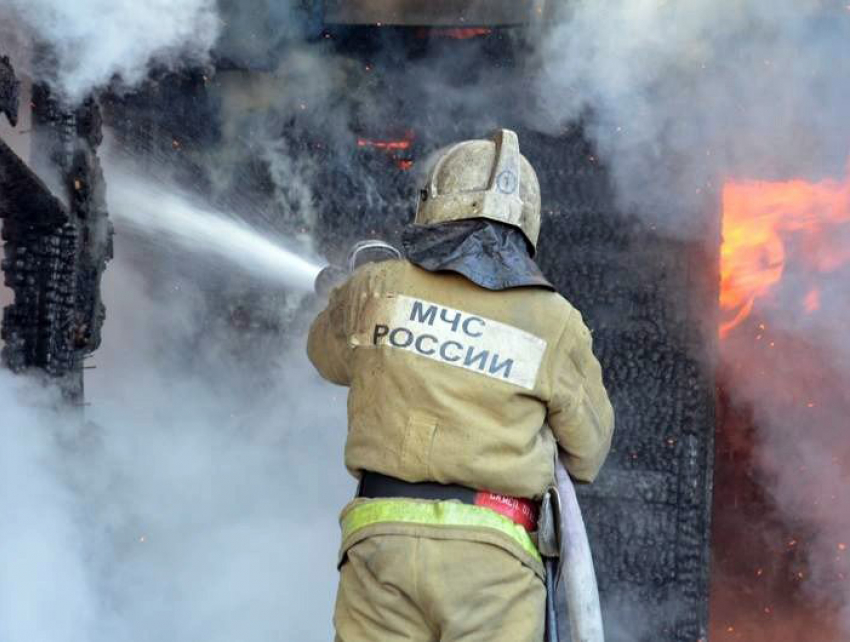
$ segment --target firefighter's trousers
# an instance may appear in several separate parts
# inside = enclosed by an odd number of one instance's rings
[[[545,587],[540,578],[529,568],[508,552],[496,546],[472,541],[436,539],[403,535],[376,535],[359,542],[350,548],[342,568],[334,618],[338,642],[542,642],[544,633]]]

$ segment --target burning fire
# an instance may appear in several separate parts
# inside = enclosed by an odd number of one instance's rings
[[[466,40],[489,35],[492,33],[492,29],[486,28],[456,28],[434,29],[430,30],[430,35],[438,37],[443,37],[458,40]]]
[[[820,642],[843,642],[849,638],[840,613],[847,597],[848,544],[844,536],[848,501],[838,490],[850,472],[850,444],[845,422],[850,410],[850,374],[833,337],[820,338],[841,328],[844,322],[834,316],[838,296],[847,297],[846,278],[850,264],[850,166],[844,178],[809,181],[798,179],[781,182],[735,180],[724,185],[721,260],[721,337],[718,382],[720,391],[713,530],[712,640],[795,642],[808,639]],[[813,315],[817,323],[796,325],[777,322],[788,316]]]
[[[406,138],[398,140],[387,140],[389,141],[368,139],[360,137],[357,142],[359,147],[370,147],[389,152],[408,150],[411,146],[413,140]]]
[[[490,28],[474,27],[446,28],[424,27],[416,30],[416,37],[420,39],[435,38],[443,38],[453,40],[469,40],[490,35],[494,31]]]
[[[357,146],[361,148],[367,148],[376,149],[384,152],[394,159],[396,166],[403,171],[411,169],[413,165],[413,161],[409,156],[412,149],[415,136],[413,131],[407,131],[402,139],[381,140],[361,137],[357,138]]]
[[[844,181],[826,180],[815,183],[798,180],[785,182],[735,181],[726,184],[723,191],[723,242],[721,250],[721,287],[720,302],[725,318],[720,328],[721,338],[748,317],[756,300],[770,294],[783,275],[787,258],[791,253],[814,274],[832,272],[850,259],[850,172]],[[800,300],[800,310],[810,313],[819,309],[821,294],[815,283]]]

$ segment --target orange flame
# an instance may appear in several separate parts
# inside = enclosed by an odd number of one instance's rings
[[[490,35],[493,31],[491,28],[469,27],[441,28],[426,27],[416,30],[416,37],[420,39],[424,39],[433,37],[438,38],[443,38],[455,40],[469,40]]]
[[[407,131],[402,139],[381,140],[361,137],[357,137],[357,146],[363,148],[368,148],[380,150],[386,153],[394,160],[397,167],[403,171],[407,171],[411,169],[413,165],[413,160],[403,157],[399,157],[399,154],[411,151],[415,136],[413,131]]]
[[[757,299],[767,296],[782,279],[791,246],[795,261],[801,261],[811,273],[826,273],[834,271],[850,260],[850,172],[844,181],[826,180],[814,183],[798,180],[784,182],[732,181],[724,185],[721,260],[721,283],[720,304],[726,319],[720,326],[720,336],[724,337],[749,316]],[[814,285],[801,301],[801,309],[810,313],[820,308],[820,290]]]
[[[431,29],[431,36],[444,37],[459,40],[466,40],[488,35],[493,32],[491,28],[471,28],[459,28]]]
[[[410,148],[412,141],[408,139],[394,140],[385,141],[361,138],[358,138],[357,143],[359,147],[370,147],[390,152],[406,150]]]

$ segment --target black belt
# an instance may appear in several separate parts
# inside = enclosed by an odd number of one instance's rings
[[[434,482],[421,482],[413,483],[371,471],[363,471],[357,493],[357,497],[368,498],[390,498],[397,497],[444,501],[449,500],[458,500],[466,504],[474,505],[478,491],[461,485],[453,484],[442,484]]]
[[[510,519],[530,532],[536,529],[538,509],[538,502],[528,499],[512,497],[487,491],[480,491],[457,484],[443,484],[432,482],[409,482],[389,476],[369,471],[363,471],[357,493],[358,497],[371,499],[388,498],[407,498],[442,501],[451,500],[458,500],[463,503],[490,509]]]

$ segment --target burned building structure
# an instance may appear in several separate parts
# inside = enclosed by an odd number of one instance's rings
[[[498,18],[447,13],[412,16],[407,4],[336,0],[324,10],[304,10],[298,32],[248,43],[226,33],[210,67],[171,72],[157,71],[137,90],[101,94],[72,109],[64,107],[44,84],[33,86],[33,164],[60,177],[50,188],[2,148],[4,275],[16,298],[3,317],[4,363],[16,372],[36,368],[61,381],[73,403],[83,403],[83,359],[97,348],[104,311],[99,292],[100,277],[112,250],[98,150],[105,124],[119,149],[145,163],[168,166],[171,179],[215,201],[223,209],[248,204],[257,224],[284,234],[310,236],[318,253],[337,260],[355,240],[376,236],[395,241],[412,217],[418,168],[432,152],[453,141],[481,136],[497,125],[517,130],[522,150],[538,171],[544,203],[539,260],[546,277],[581,311],[592,331],[618,421],[611,457],[597,483],[579,490],[594,554],[603,605],[611,640],[689,642],[707,640],[711,508],[715,420],[715,385],[711,362],[716,326],[719,205],[716,195],[706,194],[702,217],[716,245],[668,239],[628,211],[616,196],[610,173],[579,123],[559,131],[542,133],[527,117],[534,93],[528,85],[535,62],[534,37],[545,3],[507,3],[499,3]],[[210,292],[225,316],[244,310],[261,332],[295,332],[297,317],[287,325],[250,297],[263,295],[257,286],[238,300]],[[0,109],[14,120],[15,85],[10,75],[0,83]],[[620,628],[632,613],[647,623],[640,631]]]
[[[112,229],[106,214],[103,176],[96,150],[102,140],[99,105],[91,98],[73,109],[64,107],[44,84],[34,86],[32,98],[33,137],[33,163],[38,167],[50,167],[56,176],[55,194],[4,142],[0,141],[0,182],[3,192],[0,208],[4,246],[3,268],[6,285],[14,291],[14,302],[3,311],[3,363],[14,372],[39,369],[58,384],[69,403],[83,404],[83,360],[99,346],[104,309],[100,294],[100,278],[112,253]],[[8,58],[0,59],[0,113],[5,113],[13,126],[17,124],[19,105],[19,84]]]

